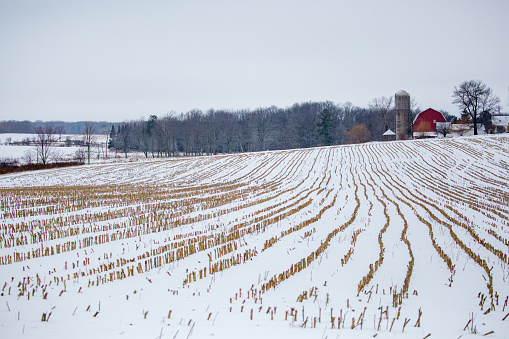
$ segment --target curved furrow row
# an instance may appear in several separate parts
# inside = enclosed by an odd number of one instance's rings
[[[110,328],[109,322],[119,323],[112,310],[130,324],[138,324],[138,318],[156,327],[162,321],[175,337],[190,335],[195,324],[196,336],[210,335],[218,324],[234,323],[245,328],[279,326],[319,328],[330,337],[340,328],[355,337],[356,331],[388,337],[403,330],[408,336],[425,337],[429,332],[440,337],[460,337],[470,312],[479,312],[476,324],[484,333],[501,328],[509,294],[507,287],[509,240],[507,176],[509,138],[497,137],[404,141],[307,149],[171,159],[152,159],[137,163],[109,164],[0,177],[0,256],[1,296],[13,310],[36,306],[38,311],[49,303],[56,306],[50,321],[89,322]],[[134,333],[120,321],[121,332]],[[89,310],[99,300],[102,309]],[[40,321],[23,312],[28,321]]]

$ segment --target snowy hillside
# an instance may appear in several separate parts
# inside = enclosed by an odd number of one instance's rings
[[[495,136],[367,144],[310,149],[85,166],[1,176],[0,301],[0,331],[2,338],[96,338],[198,338],[202,337],[233,338],[287,337],[302,338],[372,337],[383,338],[465,338],[485,335],[501,338],[509,336],[509,137]]]

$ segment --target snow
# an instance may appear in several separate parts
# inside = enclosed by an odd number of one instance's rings
[[[409,96],[409,93],[404,90],[401,90],[397,92],[396,95],[397,96]]]
[[[0,143],[5,143],[10,137],[11,142],[20,142],[25,139],[29,139],[31,140],[35,138],[37,134],[15,133],[0,133]],[[63,134],[61,135],[57,134],[52,135],[56,137],[57,141],[64,142],[68,137],[72,140],[82,140],[83,136],[74,134]],[[102,143],[106,142],[108,135],[102,135],[98,134],[93,136],[94,140],[98,142]]]
[[[503,304],[509,297],[509,249],[508,167],[508,135],[490,136],[389,142],[295,150],[104,164],[12,174],[0,176],[1,197],[0,234],[0,331],[2,337],[57,338],[117,337],[122,338],[255,338],[266,337],[323,338],[425,338],[470,338],[489,333],[488,338],[506,338],[509,333],[509,306]]]
[[[18,146],[4,145],[0,145],[0,158],[18,158],[23,157],[26,152],[34,152],[34,147],[32,146]]]
[[[31,153],[34,163],[36,158],[36,152],[34,146],[24,146],[0,145],[0,158],[15,158],[20,160],[20,162],[24,162],[24,157],[25,159],[27,153]],[[72,160],[76,151],[80,148],[75,146],[69,147],[54,147],[51,159],[53,159],[56,157],[62,158],[68,160]]]
[[[498,116],[492,116],[492,121],[493,125],[502,126],[506,127],[509,126],[509,115],[505,115],[505,116],[500,115]]]
[[[0,158],[15,158],[21,163],[27,163],[27,155],[31,156],[34,163],[36,160],[36,145],[20,145],[15,143],[20,143],[24,140],[33,140],[36,138],[36,134],[10,133],[0,133]],[[73,160],[76,152],[80,147],[78,146],[68,146],[64,143],[68,137],[71,140],[82,140],[82,135],[72,135],[65,134],[61,135],[54,135],[57,143],[53,144],[49,159],[51,161],[66,161]],[[93,138],[95,143],[100,145],[100,152],[101,157],[99,157],[100,162],[105,162],[104,155],[104,146],[107,139],[107,135],[94,135]],[[91,151],[93,161],[97,162],[97,147],[93,147]],[[9,140],[11,144],[7,144]]]

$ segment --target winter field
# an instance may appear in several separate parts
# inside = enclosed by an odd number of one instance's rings
[[[36,146],[33,143],[36,138],[36,134],[8,133],[0,133],[0,159],[16,159],[21,164],[27,164],[27,158],[31,158],[31,162],[37,162]],[[79,135],[55,134],[54,136],[56,140],[49,155],[48,160],[51,162],[70,161],[74,160],[76,151],[85,148],[71,144],[75,141],[82,140],[83,136]],[[93,135],[93,141],[99,146],[94,146],[91,150],[91,161],[98,162],[108,162],[105,158],[105,147],[107,136],[103,135]],[[21,143],[23,140],[30,141],[32,145],[15,145],[9,143]],[[66,145],[66,140],[70,145]]]
[[[1,197],[0,236],[0,337],[5,338],[204,338],[285,338],[436,338],[509,337],[509,139],[507,135],[381,143],[232,155],[156,160],[132,163],[102,164],[0,176]]]

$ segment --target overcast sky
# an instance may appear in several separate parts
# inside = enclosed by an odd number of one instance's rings
[[[504,112],[508,112],[509,61],[509,0],[436,0],[302,1],[296,0],[188,1],[50,1],[0,0],[0,120],[94,120],[121,121],[166,114],[170,111],[186,112],[192,109],[236,109],[275,106],[286,107],[298,102],[331,100],[336,103],[352,102],[356,106],[366,107],[373,98],[392,95],[402,88],[416,99],[423,110],[430,107],[457,114],[457,109],[451,104],[453,88],[466,80],[481,79],[500,97]]]

